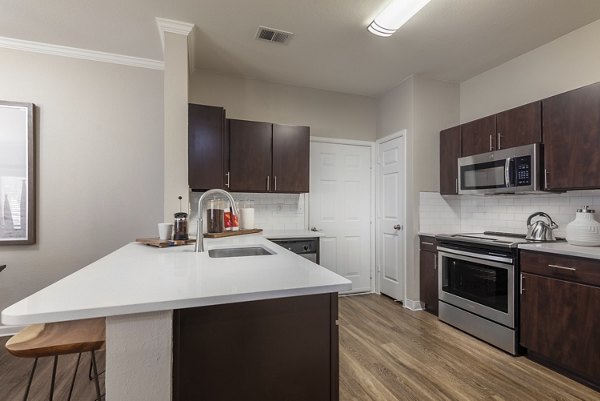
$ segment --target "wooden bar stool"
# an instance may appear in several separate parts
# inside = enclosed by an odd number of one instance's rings
[[[94,379],[97,397],[96,401],[100,401],[103,396],[100,389],[95,352],[105,344],[105,318],[99,318],[74,321],[31,325],[22,330],[11,338],[5,345],[8,352],[17,357],[30,358],[35,358],[23,400],[27,400],[39,357],[54,357],[49,401],[52,401],[59,355],[79,354],[70,388],[68,400],[71,399],[77,372],[82,353],[91,352],[91,361],[90,372],[93,368],[93,378],[90,373],[90,379]]]

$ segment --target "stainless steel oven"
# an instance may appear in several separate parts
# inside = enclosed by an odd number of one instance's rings
[[[525,193],[541,191],[542,182],[541,171],[542,161],[541,144],[533,144],[511,148],[460,158],[458,160],[458,174],[459,194],[483,194],[506,193]]]
[[[515,292],[516,262],[516,248],[486,246],[479,244],[471,244],[452,242],[442,239],[438,242],[439,316],[441,320],[512,354],[517,354],[517,325]]]

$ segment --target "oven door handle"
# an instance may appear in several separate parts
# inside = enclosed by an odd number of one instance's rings
[[[505,257],[489,255],[457,250],[438,246],[437,249],[440,254],[443,254],[451,257],[456,256],[464,256],[476,259],[498,262],[512,265],[514,259]]]
[[[505,162],[505,176],[506,188],[510,188],[511,187],[510,176],[510,164],[512,157],[508,157]]]

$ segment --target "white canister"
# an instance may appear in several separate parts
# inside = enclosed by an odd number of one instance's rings
[[[595,210],[590,209],[586,206],[583,208],[577,210],[575,220],[568,224],[566,230],[566,238],[569,244],[581,246],[600,246],[600,223],[595,220],[594,217]]]
[[[242,202],[240,209],[240,227],[245,230],[257,228],[255,226],[255,216],[254,201],[248,201]]]

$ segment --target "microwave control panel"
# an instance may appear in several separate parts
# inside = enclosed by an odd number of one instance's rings
[[[516,157],[515,160],[516,172],[517,186],[527,186],[531,185],[531,156],[524,156],[520,157]]]

